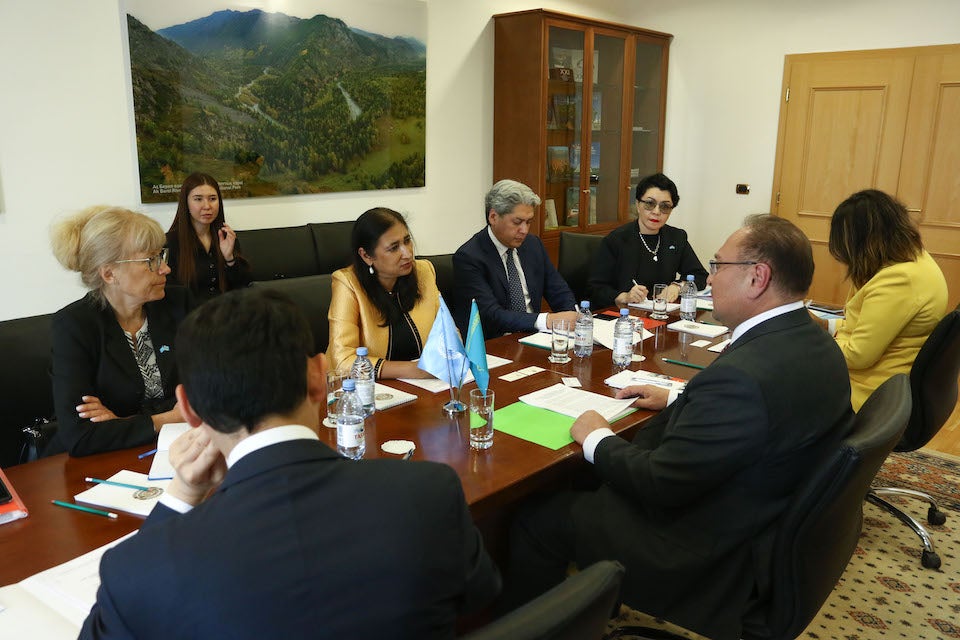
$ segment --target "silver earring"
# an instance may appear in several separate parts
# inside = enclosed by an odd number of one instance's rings
[[[370,275],[374,275],[375,274],[374,267],[371,265],[368,266]]]

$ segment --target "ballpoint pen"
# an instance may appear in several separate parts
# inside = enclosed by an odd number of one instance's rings
[[[154,454],[159,450],[156,448],[138,455],[138,459],[142,459]]]
[[[409,460],[413,456],[415,449],[415,447],[413,447],[410,449],[403,455],[402,460]]]
[[[143,491],[148,491],[150,487],[136,485],[120,482],[89,477],[85,477],[85,481],[91,483],[103,484]]]
[[[662,360],[669,363],[701,370],[705,368],[705,366],[692,363],[663,357]]]
[[[50,500],[54,505],[106,517],[113,519],[117,519],[118,515],[115,513],[92,508],[65,502],[58,500]]]

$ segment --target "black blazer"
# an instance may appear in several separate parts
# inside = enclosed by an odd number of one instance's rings
[[[168,287],[164,299],[145,304],[150,334],[163,384],[163,399],[144,402],[144,384],[135,357],[111,307],[101,308],[91,293],[57,312],[52,320],[52,375],[54,402],[58,424],[57,441],[52,444],[53,450],[66,449],[72,456],[81,456],[146,444],[156,439],[151,415],[171,409],[175,403],[174,390],[178,382],[174,354],[174,339],[177,328],[192,306],[192,298],[183,287]],[[108,422],[94,423],[78,417],[75,407],[81,403],[84,395],[95,396],[120,418]]]
[[[457,250],[453,257],[455,297],[451,312],[462,335],[466,337],[472,298],[477,300],[484,336],[488,339],[515,331],[535,331],[538,312],[521,313],[510,310],[509,294],[503,261],[484,227]],[[550,261],[541,240],[532,234],[527,236],[517,252],[523,270],[532,307],[539,311],[541,298],[545,298],[552,311],[573,311],[576,305],[574,294]]]
[[[194,259],[194,278],[190,286],[191,293],[199,304],[220,294],[215,250],[212,243],[210,251],[204,251],[199,242]],[[234,289],[247,287],[252,280],[250,265],[240,253],[239,239],[235,246],[235,253],[236,261],[233,266],[224,265],[224,272],[228,291]],[[180,250],[178,240],[175,233],[169,231],[166,235],[167,248],[169,249],[168,262],[172,272],[168,275],[168,282],[172,284],[185,285],[177,279],[177,269],[179,264]],[[218,241],[214,237],[213,242]]]
[[[614,230],[605,237],[594,255],[592,269],[588,284],[591,294],[592,308],[599,309],[613,305],[617,295],[632,288],[634,280],[648,289],[649,295],[653,296],[653,284],[668,284],[693,274],[698,289],[704,289],[708,274],[687,240],[687,233],[681,229],[667,225],[662,227],[660,233],[660,247],[657,253],[658,260],[654,261],[653,256],[643,245],[639,235],[639,227],[635,220]],[[651,250],[657,245],[651,244]]]
[[[137,535],[106,553],[100,565],[101,583],[96,602],[80,633],[80,638],[220,638],[453,639],[455,615],[486,605],[499,593],[500,579],[467,510],[459,480],[453,469],[437,463],[390,460],[351,461],[339,456],[321,442],[295,439],[249,453],[232,467],[214,495],[184,516],[158,504]]]
[[[595,452],[595,471],[606,484],[597,492],[577,496],[573,509],[581,564],[609,557],[622,561],[627,569],[621,594],[628,605],[669,620],[714,639],[739,638],[740,620],[755,589],[762,594],[769,571],[775,523],[791,499],[794,489],[820,456],[838,445],[852,425],[849,382],[844,360],[835,341],[809,318],[805,308],[779,316],[750,329],[708,367],[691,379],[682,395],[641,430],[632,443],[617,437],[603,438]]]

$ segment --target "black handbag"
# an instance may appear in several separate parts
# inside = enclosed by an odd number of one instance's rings
[[[48,448],[57,431],[58,426],[56,422],[52,422],[44,418],[36,418],[33,425],[22,428],[23,439],[19,459],[19,463],[31,462],[50,454]]]

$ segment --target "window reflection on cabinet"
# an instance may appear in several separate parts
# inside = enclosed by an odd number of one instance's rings
[[[540,235],[555,260],[561,231],[604,234],[634,216],[632,189],[641,177],[661,170],[662,161],[667,59],[671,35],[544,10],[531,10],[495,16],[494,179],[513,178],[529,184],[544,200],[532,231]]]

